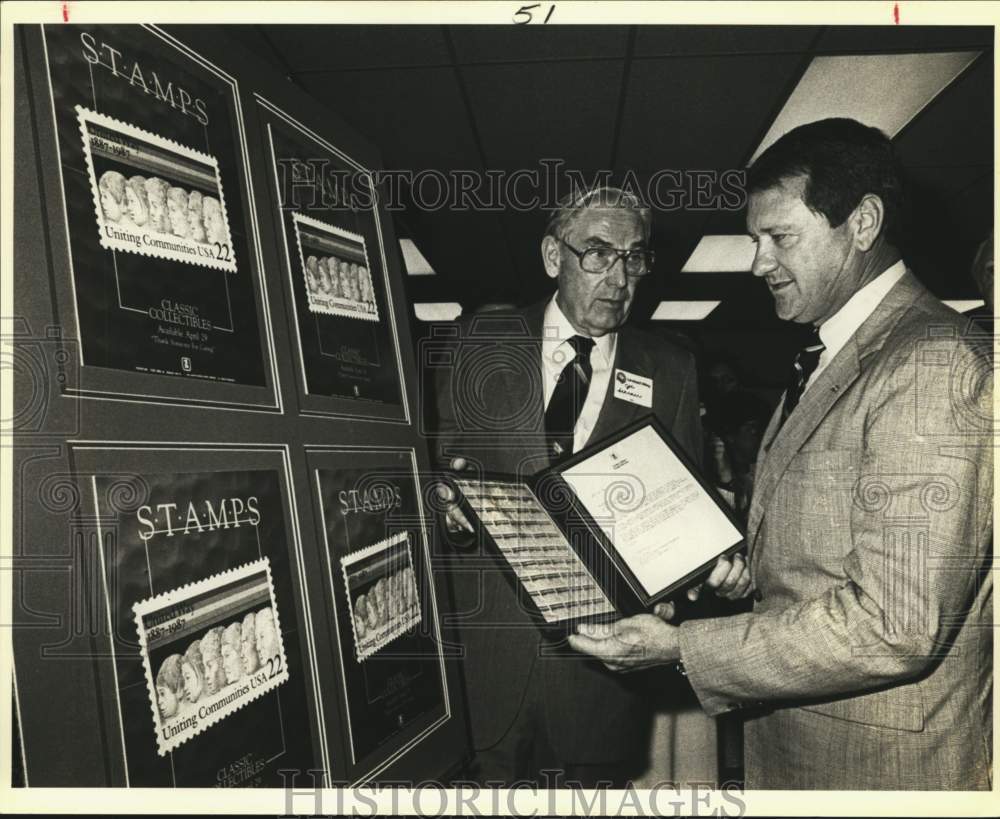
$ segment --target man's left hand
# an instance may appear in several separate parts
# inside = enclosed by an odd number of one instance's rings
[[[658,617],[650,614],[642,614],[608,624],[578,624],[577,633],[569,637],[569,643],[576,650],[590,655],[602,661],[606,667],[613,671],[622,672],[636,671],[676,661],[680,655],[677,627],[668,624]]]

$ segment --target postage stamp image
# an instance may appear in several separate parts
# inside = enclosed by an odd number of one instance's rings
[[[344,316],[371,321],[379,320],[373,282],[364,241],[362,236],[299,213],[292,213],[295,228],[300,260],[310,312]]]
[[[133,605],[159,753],[160,757],[289,679],[286,658],[268,558],[264,558],[144,600]]]
[[[359,663],[364,661],[421,621],[420,605],[412,561],[412,551],[408,532],[401,533],[342,557],[341,563],[355,643],[356,657]]]
[[[217,160],[213,157],[116,119],[76,106],[94,203],[101,247],[235,272],[237,266]]]

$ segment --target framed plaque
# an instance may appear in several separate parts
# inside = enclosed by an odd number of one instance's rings
[[[450,702],[434,585],[430,570],[421,494],[412,450],[339,449],[308,452],[315,483],[334,619],[332,629],[341,668],[348,760],[347,781],[368,781],[442,727],[450,718]]]
[[[285,291],[297,360],[296,374],[302,411],[307,414],[334,415],[409,423],[408,412],[386,251],[371,172],[304,125],[258,95],[257,99],[268,155],[274,213],[284,271]]]
[[[300,574],[301,556],[290,523],[285,466],[269,453],[270,468],[247,462],[247,452],[234,448],[223,451],[165,449],[131,450],[103,447],[74,447],[82,498],[93,499],[92,517],[103,570],[102,588],[107,611],[109,660],[112,667],[104,695],[112,704],[108,736],[119,741],[129,787],[282,787],[282,769],[327,770],[321,737],[322,715],[315,698],[308,604]],[[123,462],[135,467],[135,472],[121,469]],[[241,460],[248,469],[232,470]],[[186,471],[173,471],[184,460]],[[113,473],[99,465],[115,464]]]
[[[43,133],[51,129],[52,141],[43,140],[41,147],[56,154],[46,176],[57,295],[64,332],[78,336],[79,383],[66,383],[66,392],[278,410],[273,345],[246,154],[246,143],[236,79],[154,26],[62,25],[41,28],[42,81],[36,85],[40,111],[52,113],[49,119],[39,118]]]
[[[504,475],[451,476],[467,515],[478,522],[516,587],[522,588],[542,627],[560,629],[582,620],[607,620],[644,611],[701,578],[722,554],[732,554],[743,546],[744,536],[734,515],[654,416],[649,416],[526,480]]]

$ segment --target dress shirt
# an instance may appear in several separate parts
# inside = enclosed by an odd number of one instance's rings
[[[895,284],[902,278],[906,271],[904,262],[899,260],[858,291],[830,318],[818,328],[819,337],[825,348],[820,356],[818,364],[805,386],[803,393],[810,387],[858,329],[870,316]]]
[[[592,375],[586,399],[574,429],[574,452],[580,451],[587,442],[600,414],[611,377],[615,354],[617,333],[611,332],[594,338],[595,346],[591,349],[590,359]],[[544,408],[547,408],[556,386],[556,381],[563,369],[575,356],[575,351],[567,340],[573,335],[587,335],[576,331],[553,297],[545,308],[543,320],[542,369]]]

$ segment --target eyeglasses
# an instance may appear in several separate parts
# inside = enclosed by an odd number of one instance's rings
[[[630,249],[622,250],[608,246],[593,246],[582,251],[578,250],[562,239],[558,240],[577,256],[581,268],[586,272],[596,274],[603,274],[607,272],[622,258],[626,275],[633,277],[640,277],[649,273],[653,265],[655,256],[653,251],[646,249]]]

